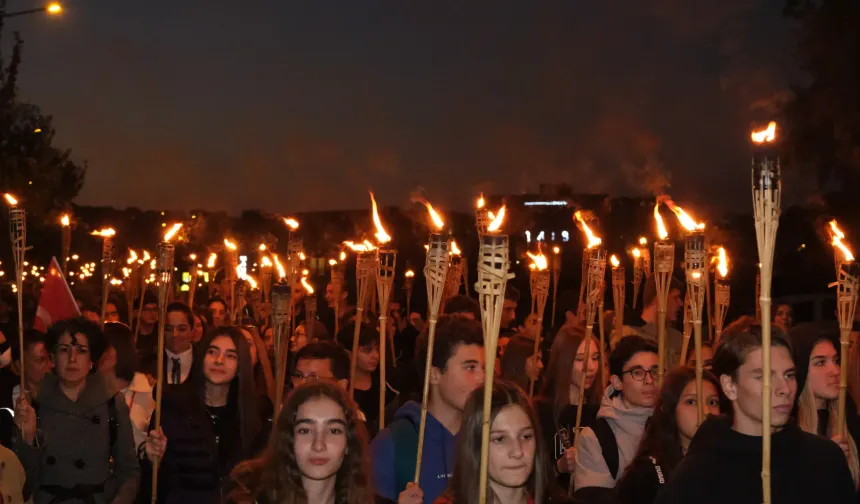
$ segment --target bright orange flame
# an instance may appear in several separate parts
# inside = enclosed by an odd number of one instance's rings
[[[57,2],[52,2],[47,6],[45,10],[50,14],[58,14],[62,12],[63,8],[61,4]]]
[[[376,247],[371,244],[366,239],[363,243],[357,244],[352,241],[345,241],[342,243],[352,250],[356,252],[369,252],[375,250]]]
[[[207,268],[211,269],[214,268],[217,260],[217,254],[213,252],[209,256],[207,264]]]
[[[143,261],[145,262],[150,260],[151,258],[150,254],[148,251],[144,250],[143,253]]]
[[[415,275],[414,271],[410,270],[407,270],[405,273],[405,277],[408,278],[413,278]]]
[[[691,232],[697,230],[701,230],[705,227],[704,223],[698,223],[680,207],[675,204],[671,199],[666,199],[665,203],[676,215],[680,223],[687,231]]]
[[[391,241],[391,237],[386,232],[382,225],[381,221],[379,217],[377,204],[374,195],[371,191],[370,194],[372,205],[372,216],[374,225],[376,229],[375,235],[379,243],[383,244],[387,243]]]
[[[278,271],[279,276],[280,280],[286,278],[286,273],[285,269],[279,260],[279,258],[277,254],[273,254],[272,256],[274,260],[275,265]]]
[[[252,289],[256,289],[258,288],[258,284],[256,280],[251,276],[250,275],[246,275],[245,280],[246,281],[250,284],[251,288]]]
[[[660,240],[666,240],[668,237],[668,233],[666,229],[661,216],[659,212],[659,203],[656,203],[654,210],[654,215],[657,227],[658,236]]]
[[[426,207],[435,227],[441,231],[444,227],[444,222],[429,202],[423,202]]]
[[[306,277],[302,276],[300,281],[302,285],[305,289],[309,295],[314,293],[314,289],[313,288],[307,281]]]
[[[170,230],[167,231],[164,236],[164,240],[165,242],[169,242],[176,234],[182,227],[184,225],[181,223],[175,223]]]
[[[553,253],[557,255],[558,254],[560,253],[560,247],[556,246],[554,246],[553,249]]]
[[[455,240],[451,240],[451,248],[449,252],[449,255],[455,256],[459,256],[461,255],[461,251],[457,244]],[[429,251],[429,245],[427,248],[428,248]]]
[[[267,247],[265,243],[261,243],[258,248],[258,250],[262,252],[267,250]]]
[[[728,261],[726,252],[724,248],[720,247],[718,251],[718,261],[717,270],[719,273],[721,278],[725,278],[728,273]]]
[[[541,252],[537,255],[532,254],[528,251],[527,254],[532,260],[535,269],[539,271],[545,271],[548,267],[547,259]]]
[[[753,142],[759,144],[764,143],[768,143],[774,141],[776,136],[776,122],[771,121],[766,129],[759,131],[753,131],[751,134],[751,138]]]
[[[300,260],[302,261],[306,260],[306,256],[303,251],[299,251],[298,255]]]
[[[329,261],[329,265],[333,266],[337,265],[337,260],[333,259],[330,259]]]
[[[261,267],[272,267],[273,265],[271,261],[268,256],[263,256],[261,260]]]
[[[841,250],[845,258],[845,262],[851,262],[855,259],[850,249],[841,241],[845,238],[845,234],[839,228],[835,219],[829,223],[832,231],[832,244]]]
[[[598,246],[602,243],[601,239],[596,236],[585,222],[580,211],[576,211],[574,216],[576,220],[580,223],[581,227],[587,238],[588,242],[586,248],[591,249]]]
[[[345,251],[341,251],[339,255],[339,260],[343,262],[344,261],[346,260],[347,256],[347,255]]]
[[[620,263],[618,259],[615,254],[612,254],[610,258],[611,266],[614,268],[618,268],[620,265]]]
[[[479,198],[476,202],[476,208],[480,209],[485,207],[485,201],[482,192]]]
[[[132,264],[138,260],[138,256],[136,252],[132,249],[129,249],[129,257],[127,260],[127,264],[131,265]]]
[[[224,244],[226,248],[232,251],[236,251],[237,247],[236,243],[233,242],[228,239],[224,238]]]
[[[92,232],[91,235],[95,236],[99,236],[105,238],[111,237],[115,236],[116,232],[113,228],[105,228],[100,230]]]
[[[307,277],[309,274],[309,270],[307,269],[303,269],[302,271],[302,275],[303,277]]]
[[[189,259],[192,261],[196,261],[197,259],[197,255],[193,253],[189,255]]]
[[[647,238],[643,236],[639,238],[639,244],[643,246],[647,245]]]
[[[295,218],[289,217],[290,218],[285,218],[283,219],[285,224],[293,231],[294,231],[299,228],[299,223]]]
[[[18,200],[15,197],[8,193],[5,193],[4,196],[5,199],[10,206],[15,206],[18,204]]]
[[[70,224],[70,217],[68,214],[64,214],[61,218],[61,225],[64,227],[68,227]]]
[[[634,257],[634,258],[638,259],[641,258],[641,252],[639,248],[633,248],[631,252]]]
[[[487,226],[487,232],[493,233],[498,231],[503,223],[506,212],[506,206],[502,206],[499,210],[497,215],[489,214],[492,218],[492,222]]]

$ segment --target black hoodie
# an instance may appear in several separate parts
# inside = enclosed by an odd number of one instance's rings
[[[745,435],[732,430],[730,421],[724,417],[712,417],[704,422],[694,437],[687,455],[674,471],[655,504],[707,503],[759,504],[763,503],[761,474],[762,437]],[[852,478],[844,455],[839,447],[831,441],[802,431],[795,423],[791,422],[780,431],[773,434],[771,440],[771,475],[772,501],[779,504],[823,502],[830,504],[854,504],[855,492]]]

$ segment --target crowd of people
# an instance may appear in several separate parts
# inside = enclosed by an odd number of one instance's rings
[[[481,311],[475,300],[462,294],[446,299],[433,342],[423,447],[417,472],[424,370],[429,349],[423,315],[405,312],[396,298],[389,307],[387,381],[380,380],[380,336],[373,312],[358,321],[348,286],[337,295],[329,285],[316,318],[306,318],[299,291],[294,297],[294,325],[289,341],[287,386],[281,412],[275,412],[275,343],[267,304],[256,294],[232,316],[229,288],[196,296],[197,303],[169,302],[163,315],[152,293],[135,300],[136,313],[125,313],[126,300],[110,298],[104,315],[82,300],[80,317],[56,322],[44,334],[28,328],[23,349],[11,338],[0,343],[0,502],[47,504],[213,503],[262,504],[478,503],[485,380],[493,379],[486,500],[495,504],[595,503],[644,504],[762,502],[762,336],[755,317],[737,318],[716,341],[704,342],[703,406],[699,404],[692,349],[683,356],[683,334],[676,328],[683,303],[683,284],[671,284],[668,307],[667,372],[660,383],[658,369],[656,286],[651,278],[645,284],[641,307],[617,334],[607,329],[605,342],[586,330],[574,296],[560,295],[559,321],[539,335],[533,317],[517,322],[518,292],[510,286],[506,291],[495,376],[486,376]],[[793,325],[790,306],[779,306],[772,336],[771,482],[774,503],[860,503],[860,415],[850,396],[845,426],[837,425],[841,365],[848,365],[852,395],[860,392],[860,367],[839,361],[839,330],[824,323]],[[158,329],[164,328],[163,383],[158,383]],[[162,397],[159,419],[155,413],[157,395]],[[359,351],[351,356],[356,333]]]

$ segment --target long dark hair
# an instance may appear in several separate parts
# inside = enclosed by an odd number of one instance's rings
[[[237,411],[239,421],[242,451],[246,456],[251,454],[256,439],[262,427],[249,349],[246,339],[239,329],[235,327],[226,326],[217,328],[201,339],[192,365],[191,374],[195,382],[200,406],[205,409],[205,398],[206,378],[203,372],[203,364],[207,351],[213,340],[219,337],[229,337],[236,347],[238,357],[238,365],[236,375],[231,382],[228,400],[228,411]]]
[[[448,497],[456,504],[463,504],[479,502],[479,484],[483,415],[483,387],[479,387],[472,394],[464,410],[456,461],[453,476],[450,480],[444,495]],[[493,385],[490,420],[491,424],[502,409],[507,406],[519,406],[527,415],[534,429],[536,445],[534,465],[533,471],[526,483],[527,491],[535,503],[544,504],[550,495],[557,492],[553,470],[549,464],[551,456],[543,441],[537,416],[525,392],[515,384],[504,380],[496,380]],[[493,496],[492,492],[488,487],[487,496]]]
[[[235,486],[227,502],[252,503],[260,499],[265,502],[281,504],[309,504],[302,480],[302,475],[295,456],[295,423],[298,410],[304,403],[317,398],[327,398],[338,404],[343,410],[347,425],[347,445],[344,460],[336,475],[335,490],[335,504],[373,504],[374,494],[370,480],[370,468],[367,431],[358,416],[358,408],[345,391],[335,384],[323,381],[302,383],[290,393],[277,420],[276,430],[272,435],[267,449],[260,458],[244,462],[235,468],[232,475],[232,482]]]
[[[653,413],[647,424],[637,452],[636,457],[653,457],[658,461],[666,477],[682,459],[683,455],[676,417],[676,409],[680,401],[684,389],[691,381],[695,380],[695,369],[680,366],[671,370],[666,376],[660,392],[660,396]],[[712,384],[719,391],[719,385],[716,378],[710,372],[704,371],[703,379]]]
[[[544,382],[541,392],[541,396],[552,404],[553,416],[557,429],[560,415],[563,409],[570,404],[570,383],[578,350],[585,338],[585,333],[582,328],[570,326],[564,326],[559,331],[554,339],[550,353],[550,359],[544,374]],[[590,389],[586,390],[585,397],[585,403],[598,403],[602,392],[599,380],[595,380]],[[583,362],[583,372],[587,372],[588,362]]]

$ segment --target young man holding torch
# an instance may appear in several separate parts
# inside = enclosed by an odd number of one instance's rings
[[[418,504],[435,501],[445,490],[448,480],[452,476],[456,451],[456,437],[460,429],[463,410],[471,393],[484,383],[484,370],[483,332],[479,322],[460,318],[441,317],[438,325],[433,348],[433,362],[430,378],[430,393],[425,437],[421,468],[420,487],[414,485],[421,406],[415,401],[408,402],[397,411],[394,421],[378,434],[371,445],[374,486],[381,496],[405,504]],[[417,362],[423,363],[427,358],[419,355]]]
[[[683,305],[683,299],[682,295],[684,287],[682,283],[673,277],[670,284],[666,314],[667,327],[666,334],[666,360],[668,369],[680,363],[683,339],[683,334],[671,325],[677,320],[679,312]],[[646,281],[643,294],[643,308],[640,321],[636,328],[638,335],[656,344],[658,337],[657,321],[658,317],[658,305],[656,281],[653,275]]]
[[[692,502],[699,504],[731,502],[738,504],[760,504],[763,498],[761,476],[762,462],[762,339],[760,326],[754,326],[744,331],[724,335],[714,357],[713,372],[718,377],[723,392],[732,405],[727,417],[711,417],[702,424],[692,441],[687,453],[656,500],[657,504]],[[780,332],[774,331],[771,336],[772,399],[771,403],[772,467],[771,492],[775,503],[794,503],[821,502],[846,504],[856,502],[856,491],[845,456],[839,446],[831,440],[804,432],[790,419],[797,391],[796,371],[789,345]]]

